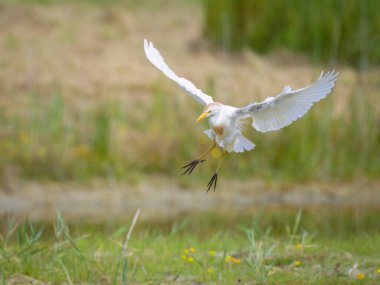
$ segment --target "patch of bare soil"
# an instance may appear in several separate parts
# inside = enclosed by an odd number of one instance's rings
[[[12,186],[13,192],[0,191],[0,216],[8,214],[24,216],[28,215],[31,220],[40,221],[50,221],[55,219],[58,208],[68,220],[85,220],[91,222],[102,222],[131,216],[140,207],[142,211],[142,219],[149,220],[172,218],[177,215],[185,213],[198,213],[209,211],[227,214],[251,212],[262,207],[349,207],[380,207],[380,194],[378,190],[380,182],[360,182],[343,184],[323,183],[303,184],[287,186],[276,184],[270,184],[258,181],[224,181],[218,187],[217,191],[206,193],[206,187],[197,185],[190,188],[185,188],[177,183],[175,179],[153,176],[135,185],[125,184],[107,184],[103,182],[95,182],[90,185],[83,185],[72,183],[44,183],[18,182]]]

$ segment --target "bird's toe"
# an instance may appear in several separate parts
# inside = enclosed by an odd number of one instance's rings
[[[218,175],[218,173],[214,173],[214,174],[209,182],[207,186],[207,192],[209,192],[209,191],[212,187],[214,184],[214,191],[215,193],[217,183]]]
[[[188,164],[182,167],[183,169],[185,168],[186,170],[181,174],[183,175],[188,174],[186,175],[190,175],[195,168],[198,164],[203,162],[206,160],[202,159],[204,160],[195,159],[197,160],[194,160]]]

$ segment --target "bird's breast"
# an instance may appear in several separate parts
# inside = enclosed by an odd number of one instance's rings
[[[218,126],[213,127],[214,132],[220,137],[222,137],[224,132],[224,126],[222,125]]]
[[[223,116],[214,116],[210,121],[210,125],[216,135],[220,138],[222,138],[228,135],[229,120]]]

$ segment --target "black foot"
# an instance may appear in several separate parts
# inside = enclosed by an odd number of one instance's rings
[[[207,191],[208,193],[214,183],[214,193],[215,191],[218,177],[218,173],[214,173],[214,174],[209,182],[207,186],[208,187]]]
[[[195,168],[198,164],[205,161],[206,160],[199,160],[197,159],[184,166],[181,168],[185,168],[186,169],[184,173],[182,173],[182,175],[186,175],[184,174],[190,175]]]

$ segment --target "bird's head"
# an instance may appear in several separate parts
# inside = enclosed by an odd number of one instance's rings
[[[220,111],[220,107],[221,109],[222,104],[217,102],[213,102],[211,103],[206,105],[204,109],[202,114],[200,115],[196,121],[196,123],[205,118],[211,116],[218,114]]]

